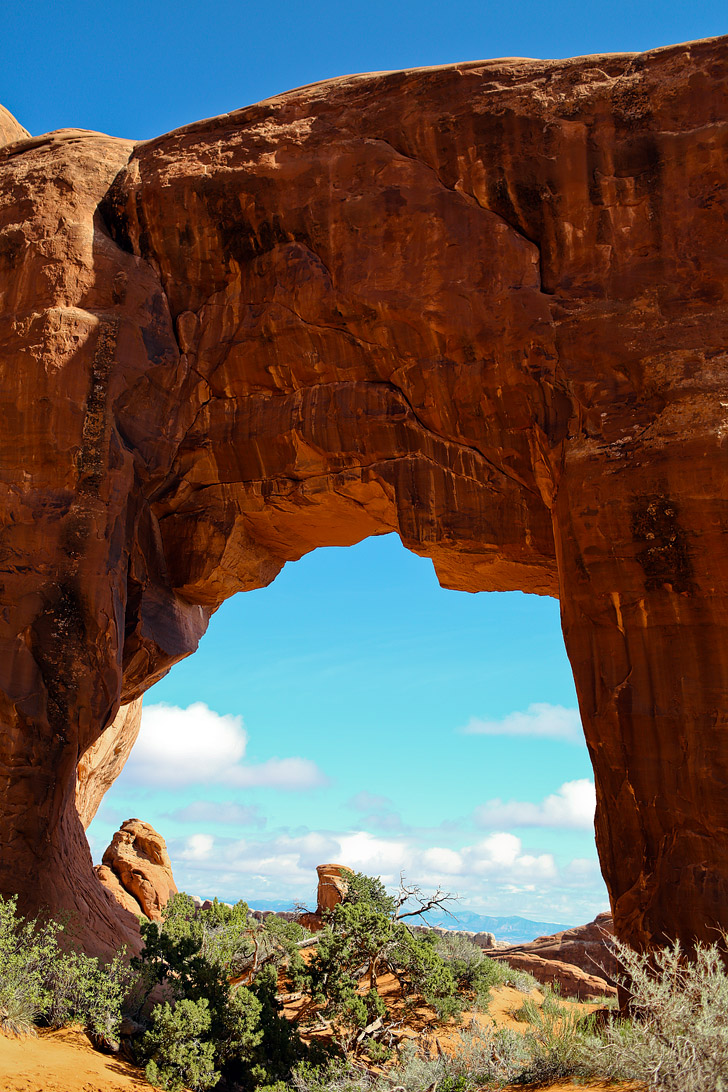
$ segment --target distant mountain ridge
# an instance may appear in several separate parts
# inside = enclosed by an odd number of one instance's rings
[[[488,916],[465,910],[455,910],[451,916],[442,911],[429,913],[426,921],[431,925],[457,930],[457,929],[475,932],[492,932],[497,940],[513,944],[527,943],[540,936],[555,934],[573,926],[555,923],[534,921],[518,916]],[[279,912],[292,910],[291,903],[280,900],[257,900],[250,901],[250,908],[254,910]]]
[[[455,910],[451,916],[441,911],[427,916],[430,924],[452,929],[460,929],[475,932],[492,932],[497,940],[513,944],[527,943],[537,937],[551,935],[571,927],[572,926],[557,923],[533,921],[519,916],[497,916],[481,915],[471,911]]]

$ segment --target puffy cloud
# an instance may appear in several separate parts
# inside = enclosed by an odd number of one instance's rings
[[[311,760],[299,757],[281,759],[273,758],[257,765],[239,765],[231,768],[221,778],[222,783],[231,785],[237,788],[266,787],[288,790],[302,790],[315,788],[327,784],[327,779],[318,766]]]
[[[186,841],[184,847],[180,853],[180,857],[184,860],[189,861],[202,861],[210,859],[214,846],[214,839],[211,835],[204,833],[198,833],[189,837]]]
[[[338,861],[346,864],[355,870],[371,875],[380,875],[385,883],[393,883],[397,881],[401,872],[410,868],[413,860],[413,848],[408,841],[378,838],[364,830],[338,836],[339,856]]]
[[[248,738],[241,716],[219,714],[200,701],[183,708],[163,703],[144,706],[140,734],[123,774],[127,782],[160,787],[178,787],[195,784],[219,784],[239,788],[266,787],[287,790],[306,790],[325,784],[327,779],[313,761],[301,757],[273,758],[259,764],[243,764]]]
[[[474,818],[478,825],[485,828],[526,827],[542,827],[589,830],[593,828],[596,800],[594,783],[588,779],[579,779],[563,783],[555,793],[549,795],[539,803],[494,799],[475,809]]]
[[[473,718],[460,730],[466,734],[529,736],[554,739],[577,744],[583,743],[583,733],[578,709],[544,703],[534,703],[529,705],[526,711],[511,712],[500,720]]]
[[[459,847],[434,846],[416,837],[383,838],[363,830],[344,832],[305,831],[231,840],[198,833],[169,847],[179,885],[207,896],[217,895],[228,900],[246,899],[254,907],[256,899],[281,899],[289,907],[302,900],[314,905],[316,884],[315,866],[326,861],[340,862],[368,874],[380,876],[390,889],[396,888],[403,871],[407,882],[420,885],[425,893],[441,888],[467,895],[467,899],[448,907],[457,916],[458,907],[475,909],[482,913],[513,914],[572,925],[587,920],[608,903],[596,860],[581,857],[558,864],[551,853],[526,848],[516,834],[496,830],[475,843]]]
[[[422,858],[424,865],[435,874],[456,875],[463,870],[463,858],[461,853],[451,849],[439,847],[434,847],[423,851]]]

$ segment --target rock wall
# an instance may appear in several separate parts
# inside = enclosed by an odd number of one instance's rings
[[[31,139],[3,114],[0,157],[0,504],[0,892],[20,891],[22,906],[76,909],[98,948],[115,941],[119,925],[93,872],[76,805],[76,769],[119,713],[196,646],[212,612],[228,595],[269,584],[284,564],[314,548],[396,530],[407,547],[432,559],[442,585],[475,592],[513,588],[558,596],[597,788],[596,836],[618,934],[639,946],[677,935],[686,945],[728,926],[728,634],[725,443],[728,256],[725,249],[728,41],[716,39],[635,55],[609,55],[554,62],[503,60],[345,78],[314,85],[138,145],[74,129]]]

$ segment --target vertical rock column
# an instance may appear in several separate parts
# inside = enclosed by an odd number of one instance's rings
[[[718,940],[728,904],[728,608],[725,504],[721,500],[721,464],[718,449],[674,459],[668,468],[645,459],[615,467],[590,459],[573,460],[558,495],[557,541],[562,579],[562,616],[566,646],[575,677],[583,723],[595,773],[597,795],[596,836],[603,872],[610,892],[617,935],[639,949],[677,937],[688,949],[698,940],[712,942]]]

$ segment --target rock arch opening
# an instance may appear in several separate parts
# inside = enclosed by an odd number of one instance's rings
[[[122,819],[137,814],[165,833],[177,883],[186,890],[233,901],[282,900],[286,909],[308,896],[315,866],[328,859],[344,861],[396,884],[401,869],[410,879],[455,890],[482,913],[517,914],[551,924],[591,919],[608,901],[595,866],[577,877],[573,859],[594,858],[592,778],[554,600],[515,593],[493,596],[462,595],[440,589],[429,564],[403,549],[394,535],[342,549],[317,550],[285,569],[269,588],[230,599],[213,618],[195,656],[179,665],[145,695],[148,722],[129,762],[106,797],[104,810],[89,831],[98,858]],[[260,861],[268,859],[269,878],[262,880]],[[508,737],[514,726],[532,734]]]

